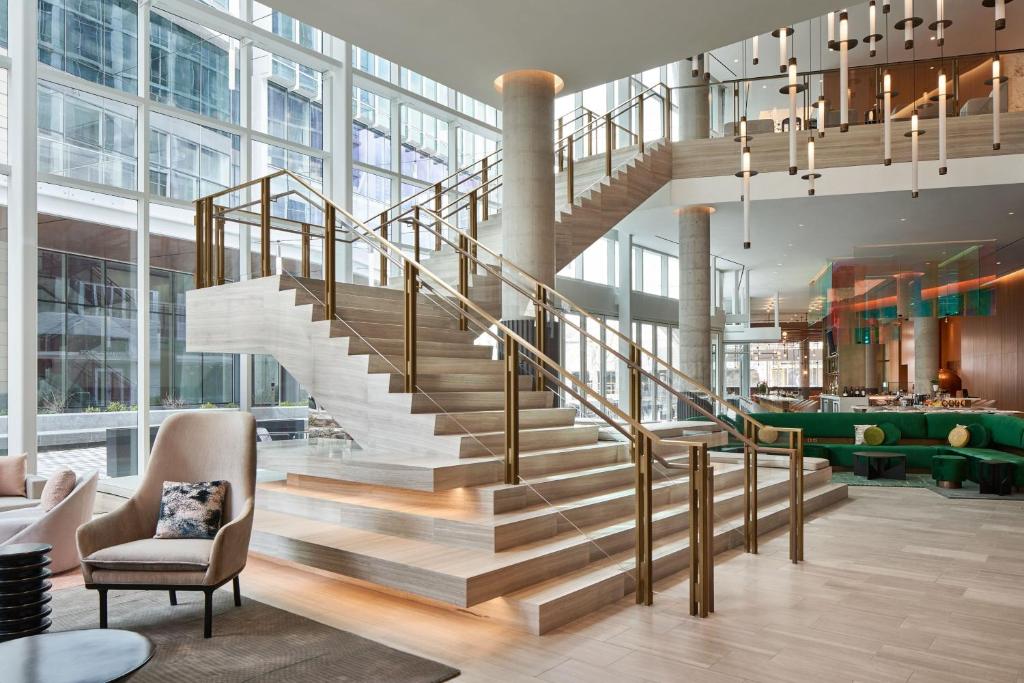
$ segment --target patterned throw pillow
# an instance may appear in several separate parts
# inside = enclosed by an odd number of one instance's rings
[[[854,445],[863,445],[865,442],[864,438],[864,434],[867,429],[874,425],[854,425]]]
[[[43,511],[49,511],[55,507],[66,498],[74,490],[77,480],[75,473],[70,468],[62,468],[50,476],[47,480],[41,493],[40,500],[40,506]]]
[[[970,433],[967,427],[963,425],[957,425],[949,432],[948,441],[951,446],[957,448],[962,448],[967,446],[970,440]]]
[[[864,443],[870,446],[877,446],[882,445],[885,440],[885,432],[881,427],[873,425],[865,430],[863,435]]]
[[[155,538],[188,538],[209,539],[214,537],[221,525],[224,502],[227,490],[228,481],[215,481],[190,483],[180,482],[164,482],[160,511]]]

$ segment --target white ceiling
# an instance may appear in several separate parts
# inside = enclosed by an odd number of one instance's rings
[[[995,240],[999,275],[1024,266],[1024,183],[994,186],[958,187],[922,191],[919,199],[912,200],[905,188],[900,191],[755,201],[756,225],[751,250],[742,249],[742,210],[739,202],[716,203],[712,221],[712,253],[746,264],[751,270],[751,297],[764,299],[779,290],[781,312],[806,312],[809,299],[809,282],[830,259],[864,255],[866,246],[931,243],[936,258],[954,248],[949,242]],[[670,208],[646,211],[633,226],[638,243],[671,253],[676,250],[678,223]]]
[[[629,0],[329,0],[261,0],[268,5],[492,105],[500,106],[500,97],[493,87],[494,78],[515,69],[543,69],[559,75],[565,82],[565,92],[573,92],[736,42],[748,36],[836,9],[837,0]]]

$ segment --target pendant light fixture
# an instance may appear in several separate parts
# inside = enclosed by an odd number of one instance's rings
[[[888,17],[886,17],[886,35],[885,39],[886,65],[882,79],[882,91],[876,96],[882,103],[883,137],[883,165],[889,167],[892,163],[892,98],[898,94],[892,90],[892,77],[888,67],[889,63],[888,44]]]
[[[986,7],[994,7],[994,27],[997,31],[1005,29],[1006,25],[1005,9],[1005,5],[1013,0],[982,0],[982,5]]]
[[[995,52],[992,62],[992,77],[984,82],[992,86],[992,93],[991,93],[993,112],[993,137],[992,150],[999,150],[1001,146],[1000,122],[1001,114],[1001,84],[1007,81],[1008,77],[1001,75],[1001,60],[998,52]]]
[[[914,108],[912,113],[910,130],[903,135],[910,138],[911,142],[911,184],[912,198],[919,198],[919,138],[926,132],[920,129],[917,102],[916,98],[913,104]],[[915,67],[913,84],[915,94],[916,92],[916,68]],[[916,67],[916,49],[915,54],[912,60],[912,66]]]
[[[946,121],[947,111],[946,113],[947,81],[944,69],[941,65],[938,76],[938,87],[937,102],[939,109],[938,115],[939,155],[939,175],[947,175]]]
[[[882,0],[882,14],[889,14],[891,10],[891,0]]]
[[[803,179],[808,181],[808,196],[815,196],[815,180],[821,177],[821,174],[815,171],[815,137],[812,135],[808,137],[807,144],[808,173],[802,176]]]
[[[759,62],[759,36],[755,35],[752,39],[752,64],[756,66]]]
[[[827,47],[831,50],[836,50],[835,31],[835,11],[832,12],[828,12],[826,16],[827,24]]]
[[[750,206],[751,202],[750,187],[751,186],[750,179],[759,172],[751,168],[751,156],[750,147],[748,146],[743,148],[741,155],[741,170],[734,175],[741,178],[742,182],[742,190],[741,201],[743,204],[743,249],[749,249],[751,245],[750,226]]]
[[[788,94],[789,98],[789,175],[796,175],[798,170],[797,163],[797,130],[801,127],[798,123],[797,112],[797,94],[806,90],[806,86],[798,81],[797,60],[795,56],[788,59],[788,84],[780,89],[780,94]]]
[[[864,38],[864,42],[868,43],[869,57],[874,58],[876,55],[876,47],[877,43],[883,36],[877,32],[876,0],[870,0],[868,8],[869,28],[869,35]]]
[[[816,103],[817,111],[817,121],[818,137],[825,137],[826,117],[826,108],[827,102],[824,95],[824,78],[823,74],[819,76],[818,82],[819,96]],[[819,17],[819,28],[818,32],[819,42],[819,69],[823,69],[823,53],[821,47],[821,18]]]
[[[945,17],[944,10],[944,4],[945,0],[936,0],[936,20],[929,25],[929,29],[935,32],[935,43],[941,48],[944,44],[944,33],[945,29],[952,25],[953,22]]]
[[[849,129],[849,49],[857,45],[858,40],[849,38],[848,31],[848,14],[844,9],[839,16],[839,32],[837,42],[840,54],[840,82],[839,86],[840,92],[840,132],[845,134]]]
[[[788,39],[794,32],[793,27],[784,27],[772,31],[771,36],[778,38],[779,44],[779,67],[780,73],[786,73],[788,66]]]
[[[923,23],[923,19],[914,15],[914,0],[904,0],[904,19],[899,20],[894,26],[897,30],[904,30],[904,46],[907,50],[914,48],[914,29],[918,26]]]

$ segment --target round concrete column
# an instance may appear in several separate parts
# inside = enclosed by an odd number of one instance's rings
[[[705,206],[687,206],[678,210],[679,240],[679,340],[680,356],[677,367],[685,374],[707,387],[711,385],[711,321],[710,316],[711,294],[710,265],[710,225],[713,208]]]
[[[693,77],[689,61],[685,60],[671,64],[671,79],[677,86],[700,86],[698,87],[686,87],[673,93],[675,103],[678,108],[678,120],[676,140],[707,139],[710,135],[710,112],[709,89],[705,80],[701,77]]]
[[[919,394],[929,394],[932,390],[932,379],[936,378],[940,367],[940,355],[939,322],[937,318],[931,317],[914,317],[914,393]]]
[[[533,70],[507,72],[497,80],[496,85],[502,94],[503,136],[502,142],[503,192],[501,225],[503,255],[545,284],[553,285],[555,274],[555,246],[554,233],[555,211],[554,162],[554,96],[561,86],[561,79],[549,72]],[[506,288],[503,292],[503,320],[533,318],[532,309],[527,313],[528,300]]]

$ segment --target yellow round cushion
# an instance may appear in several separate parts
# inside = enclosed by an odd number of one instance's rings
[[[765,426],[760,429],[758,433],[759,442],[771,444],[774,443],[778,440],[780,434],[778,430],[771,426]]]
[[[878,446],[883,444],[885,440],[885,432],[881,427],[872,425],[865,430],[863,435],[865,444],[872,446]]]
[[[950,432],[948,436],[948,441],[951,446],[957,448],[962,448],[967,446],[970,440],[970,433],[967,427],[963,425],[956,425]]]

